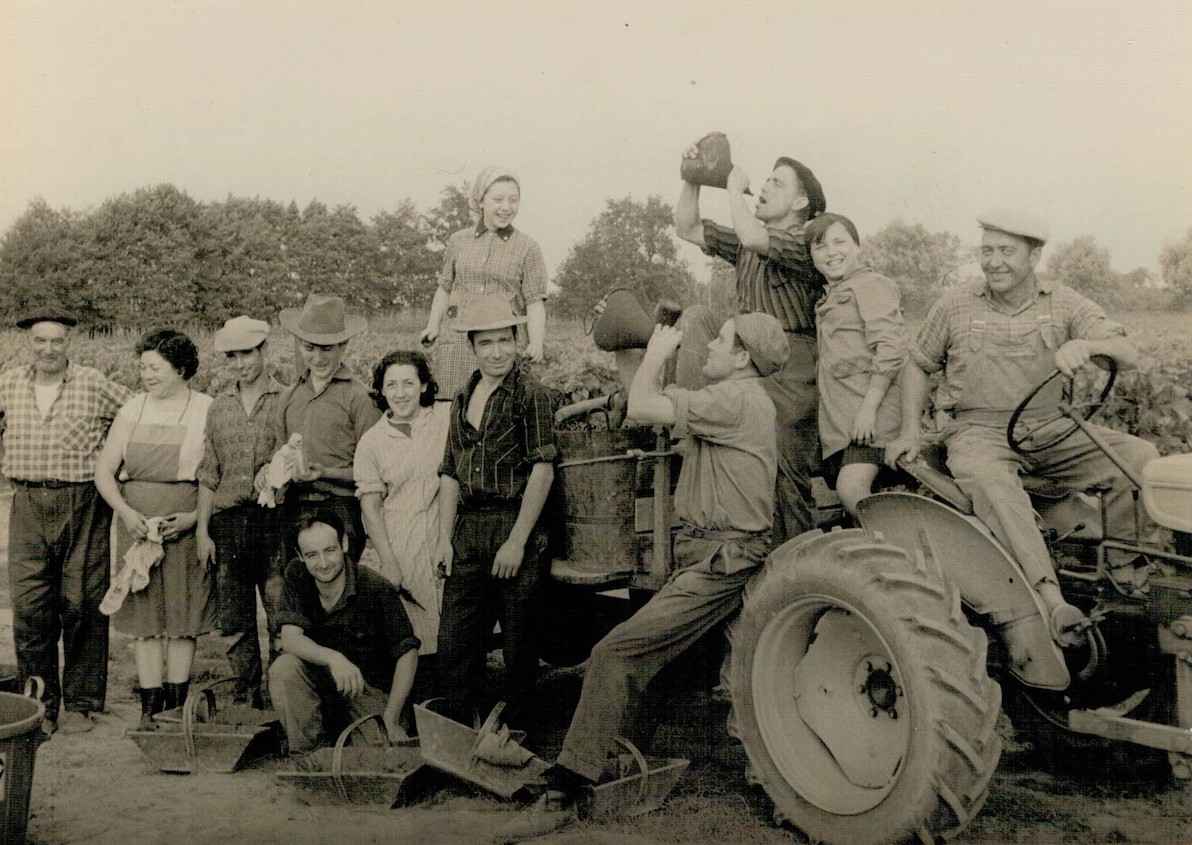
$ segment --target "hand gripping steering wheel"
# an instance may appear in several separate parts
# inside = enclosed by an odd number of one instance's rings
[[[1014,451],[1024,455],[1037,453],[1055,446],[1075,433],[1080,426],[1076,419],[1089,420],[1103,406],[1115,383],[1118,369],[1116,361],[1109,356],[1094,356],[1093,361],[1109,373],[1104,385],[1094,400],[1079,400],[1075,396],[1077,389],[1074,377],[1068,377],[1064,389],[1064,398],[1056,413],[1038,420],[1024,421],[1020,419],[1039,395],[1055,378],[1064,378],[1059,370],[1055,370],[1030,392],[1018,405],[1012,415],[1006,430],[1007,441]],[[1027,445],[1027,441],[1036,433],[1051,423],[1067,416],[1071,424],[1050,437]]]

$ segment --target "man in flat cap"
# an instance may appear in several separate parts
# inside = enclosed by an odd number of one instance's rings
[[[479,367],[453,401],[447,441],[440,470],[441,550],[452,549],[455,557],[438,563],[445,576],[439,645],[439,684],[450,696],[448,711],[458,720],[470,723],[473,712],[489,703],[480,701],[487,642],[498,620],[502,629],[507,724],[524,728],[534,700],[538,664],[537,621],[549,539],[546,520],[540,519],[553,481],[558,454],[553,418],[559,398],[521,369],[517,333],[528,318],[516,315],[506,297],[494,294],[476,297],[461,314],[454,329],[466,333]]]
[[[343,298],[311,293],[301,309],[283,309],[279,316],[281,325],[295,337],[298,346],[299,374],[297,382],[281,394],[274,420],[274,443],[280,448],[296,433],[301,434],[305,468],[297,468],[284,498],[283,536],[292,536],[292,528],[303,517],[318,511],[332,510],[340,515],[349,538],[349,556],[358,561],[365,547],[366,538],[360,505],[355,495],[353,468],[356,446],[361,436],[379,420],[381,414],[365,386],[355,379],[343,359],[349,339],[367,330],[367,320],[360,316],[347,315]],[[287,559],[298,551],[287,545]]]
[[[69,362],[68,351],[75,318],[57,307],[32,310],[16,324],[27,332],[32,361],[0,374],[0,412],[5,418],[3,471],[15,487],[9,522],[9,562],[16,657],[22,679],[37,675],[45,681],[45,731],[83,732],[93,728],[92,715],[104,711],[107,685],[108,619],[97,609],[109,585],[109,530],[112,514],[93,484],[94,464],[113,418],[132,393],[97,370]],[[61,637],[64,660],[59,680],[59,643]]]
[[[1083,614],[1063,599],[1049,552],[1036,525],[1035,514],[1019,475],[1020,471],[1047,478],[1065,488],[1078,491],[1106,483],[1110,534],[1124,538],[1134,533],[1134,507],[1129,483],[1113,463],[1082,431],[1049,448],[1024,457],[1011,449],[1006,438],[1011,413],[1030,391],[1056,369],[1067,376],[1088,365],[1093,355],[1113,358],[1121,369],[1136,367],[1139,353],[1119,325],[1109,320],[1099,305],[1057,282],[1040,279],[1034,273],[1049,233],[1043,223],[1023,213],[999,211],[977,217],[983,231],[979,257],[985,281],[947,292],[931,308],[913,344],[901,374],[903,417],[901,437],[887,448],[887,461],[893,464],[901,454],[913,458],[919,451],[921,413],[928,394],[928,374],[943,370],[936,398],[949,468],[959,486],[972,499],[974,511],[1018,561],[1049,613],[1052,636],[1064,648],[1083,641]],[[1098,433],[1132,466],[1138,469],[1158,453],[1149,442],[1098,426]],[[1062,385],[1053,381],[1054,390],[1031,404],[1043,413],[1054,413]],[[1132,581],[1133,568],[1126,559],[1117,576]],[[1153,536],[1154,525],[1144,521],[1143,532]]]
[[[778,459],[774,405],[762,382],[781,369],[789,354],[788,339],[776,317],[750,312],[728,320],[709,344],[703,374],[710,384],[696,391],[659,383],[664,364],[678,349],[683,333],[675,327],[656,326],[630,388],[627,415],[638,423],[670,426],[684,457],[675,495],[675,511],[682,525],[674,540],[675,567],[667,583],[637,613],[611,631],[591,652],[579,703],[556,764],[544,775],[548,788],[560,791],[564,800],[577,798],[586,787],[600,780],[632,703],[655,675],[709,631],[738,613],[747,583],[761,568],[769,547]]]
[[[773,534],[775,546],[814,526],[815,503],[810,479],[820,460],[817,419],[815,304],[823,290],[823,279],[815,269],[802,231],[805,223],[822,213],[826,206],[824,192],[811,170],[794,158],[780,156],[759,192],[755,208],[751,210],[745,196],[750,181],[739,166],[732,166],[726,179],[733,225],[729,228],[699,217],[700,185],[684,180],[673,218],[678,236],[735,266],[737,311],[769,314],[778,320],[789,341],[790,355],[782,369],[762,381],[776,408],[779,455]],[[697,307],[685,313],[684,327],[691,342],[700,321]],[[700,366],[685,363],[689,351],[683,350],[679,358],[679,384],[688,383],[682,373]],[[683,152],[685,163],[700,157],[699,141]],[[701,336],[690,352],[701,353]]]
[[[214,335],[214,350],[222,355],[235,380],[214,401],[208,411],[204,455],[197,472],[199,486],[196,533],[200,563],[215,567],[219,622],[222,633],[234,637],[227,651],[232,673],[237,679],[233,697],[259,708],[263,707],[262,682],[263,670],[257,624],[256,601],[258,590],[272,631],[273,612],[280,589],[281,555],[277,510],[258,506],[254,480],[259,470],[269,462],[275,450],[273,421],[283,387],[268,371],[268,322],[240,315],[227,321]]]

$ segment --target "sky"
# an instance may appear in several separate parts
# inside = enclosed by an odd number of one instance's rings
[[[825,187],[829,209],[852,216],[864,237],[897,218],[978,241],[975,216],[985,208],[1019,208],[1047,221],[1055,244],[1088,234],[1110,250],[1115,270],[1157,269],[1160,250],[1192,229],[1192,3],[1176,0],[1137,2],[823,2],[808,0],[602,2],[342,0],[112,0],[91,4],[57,0],[5,0],[0,11],[0,232],[38,196],[56,208],[87,210],[111,196],[168,181],[202,202],[237,196],[355,205],[364,219],[407,198],[428,210],[446,185],[470,179],[487,164],[505,164],[519,173],[523,193],[517,226],[540,242],[552,276],[609,198],[678,197],[680,151],[709,130],[728,133],[735,162],[759,185],[779,154],[810,165]],[[702,212],[728,223],[726,193],[706,188]],[[706,263],[696,249],[682,252],[698,273]]]

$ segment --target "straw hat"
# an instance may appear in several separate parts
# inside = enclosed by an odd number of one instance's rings
[[[346,315],[344,301],[340,297],[309,294],[302,309],[284,309],[280,312],[279,319],[282,326],[301,340],[314,344],[326,346],[340,344],[367,329],[367,319],[361,316]]]
[[[516,315],[507,297],[500,294],[486,294],[467,302],[454,329],[459,332],[484,331],[516,326],[527,323],[527,317]]]

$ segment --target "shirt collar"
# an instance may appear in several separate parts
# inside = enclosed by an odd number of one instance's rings
[[[284,388],[282,384],[272,375],[268,375],[266,385],[261,395],[263,396],[276,393],[280,393]],[[237,380],[233,380],[231,384],[225,389],[225,395],[238,398],[240,392],[239,385]]]
[[[345,363],[341,362],[338,369],[332,375],[329,382],[340,381],[350,381],[352,378],[352,373]],[[298,379],[301,381],[310,383],[310,372],[307,368]]]
[[[65,384],[71,381],[74,377],[76,368],[74,364],[68,360],[66,367],[63,374],[62,383]],[[30,382],[35,382],[36,375],[33,362],[26,365],[26,374]]]
[[[487,232],[491,231],[504,241],[508,241],[512,236],[514,232],[514,227],[512,223],[494,230],[488,230],[482,218],[477,224],[474,235],[477,239]]]

